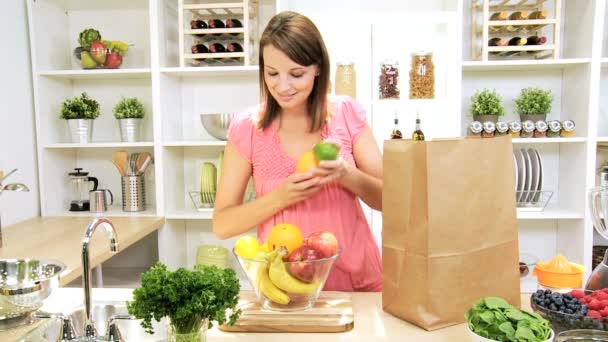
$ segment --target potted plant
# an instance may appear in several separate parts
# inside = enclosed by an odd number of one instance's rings
[[[529,87],[521,90],[520,95],[515,99],[516,111],[520,116],[520,121],[532,120],[533,122],[540,121],[546,121],[546,116],[551,110],[552,102],[553,98],[551,92],[538,87]]]
[[[121,140],[124,142],[135,142],[139,140],[140,123],[145,114],[145,110],[143,105],[137,98],[133,97],[131,98],[123,98],[117,103],[113,109],[113,113],[116,119],[118,120],[121,134]]]
[[[469,110],[475,121],[483,122],[488,121],[497,122],[499,116],[505,115],[505,110],[500,95],[494,90],[482,89],[484,90],[478,91],[471,97],[471,100]]]
[[[97,118],[100,114],[100,107],[97,101],[89,97],[86,92],[83,92],[80,97],[75,97],[71,99],[67,99],[63,102],[59,118],[67,120],[72,142],[75,143],[88,143],[92,141],[93,124],[93,120]]]
[[[168,336],[168,341],[183,342],[205,341],[207,329],[212,327],[213,321],[220,325],[226,323],[232,326],[241,314],[241,310],[236,308],[239,298],[240,284],[234,270],[229,268],[223,269],[216,266],[198,265],[192,270],[181,268],[175,271],[171,271],[163,264],[159,262],[141,276],[141,286],[133,291],[133,300],[127,303],[128,313],[139,319],[143,319],[141,326],[149,333],[154,333],[151,320],[159,321],[164,317],[169,317]]]

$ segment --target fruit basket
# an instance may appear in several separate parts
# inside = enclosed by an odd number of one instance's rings
[[[549,321],[553,329],[557,333],[568,330],[583,329],[590,329],[608,331],[608,317],[604,316],[596,317],[592,317],[588,316],[590,310],[586,304],[582,303],[570,294],[563,294],[552,292],[548,290],[539,290],[530,297],[530,305],[533,311]],[[565,310],[561,307],[547,307],[552,304],[547,305],[547,298],[553,301],[561,299],[564,304]],[[586,296],[598,291],[577,290]],[[538,297],[544,295],[544,302],[542,305],[538,303]],[[569,309],[570,311],[563,312]]]
[[[78,60],[78,64],[84,69],[116,69],[120,68],[123,62],[123,58],[128,50],[128,44],[122,41],[103,40],[99,31],[93,28],[88,28],[80,32],[78,40],[79,46],[74,49],[73,53],[74,57]]]
[[[255,258],[245,258],[240,256],[233,250],[234,254],[252,286],[263,308],[276,311],[298,311],[313,307],[321,291],[340,252],[330,257],[292,262],[282,260],[287,253],[285,246],[270,252],[262,252],[257,254]]]

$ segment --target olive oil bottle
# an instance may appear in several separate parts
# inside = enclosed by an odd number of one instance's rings
[[[402,133],[399,129],[398,124],[398,120],[397,113],[395,110],[394,127],[391,133],[391,139],[401,139],[403,138]]]
[[[415,130],[412,134],[412,140],[417,141],[424,141],[425,139],[423,131],[421,129],[421,122],[419,118],[416,118],[416,121]]]

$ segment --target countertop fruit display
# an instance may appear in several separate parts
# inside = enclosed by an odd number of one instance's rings
[[[93,28],[87,28],[80,33],[78,40],[79,46],[74,49],[74,56],[80,60],[80,64],[83,69],[96,69],[100,68],[111,69],[117,69],[122,65],[123,57],[128,52],[128,44],[122,41],[103,40],[100,32]]]
[[[290,224],[277,224],[271,231],[267,240],[261,246],[256,239],[249,236],[245,236],[238,239],[234,247],[234,252],[253,287],[257,296],[264,308],[279,311],[295,311],[305,309],[313,306],[327,279],[335,261],[339,255],[337,239],[332,233],[325,231],[314,232],[305,239],[301,231],[297,226]]]

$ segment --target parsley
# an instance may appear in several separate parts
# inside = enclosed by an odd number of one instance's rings
[[[183,268],[170,272],[165,265],[159,262],[141,276],[142,286],[133,291],[133,301],[127,303],[128,313],[139,319],[143,319],[141,326],[150,334],[154,333],[151,322],[153,318],[158,322],[165,316],[169,318],[177,333],[182,334],[198,331],[201,327],[204,318],[209,318],[209,328],[213,326],[212,321],[216,321],[220,325],[228,321],[228,325],[233,325],[241,314],[241,310],[236,308],[239,298],[240,284],[234,269],[222,269],[215,266],[197,265],[193,271]]]

